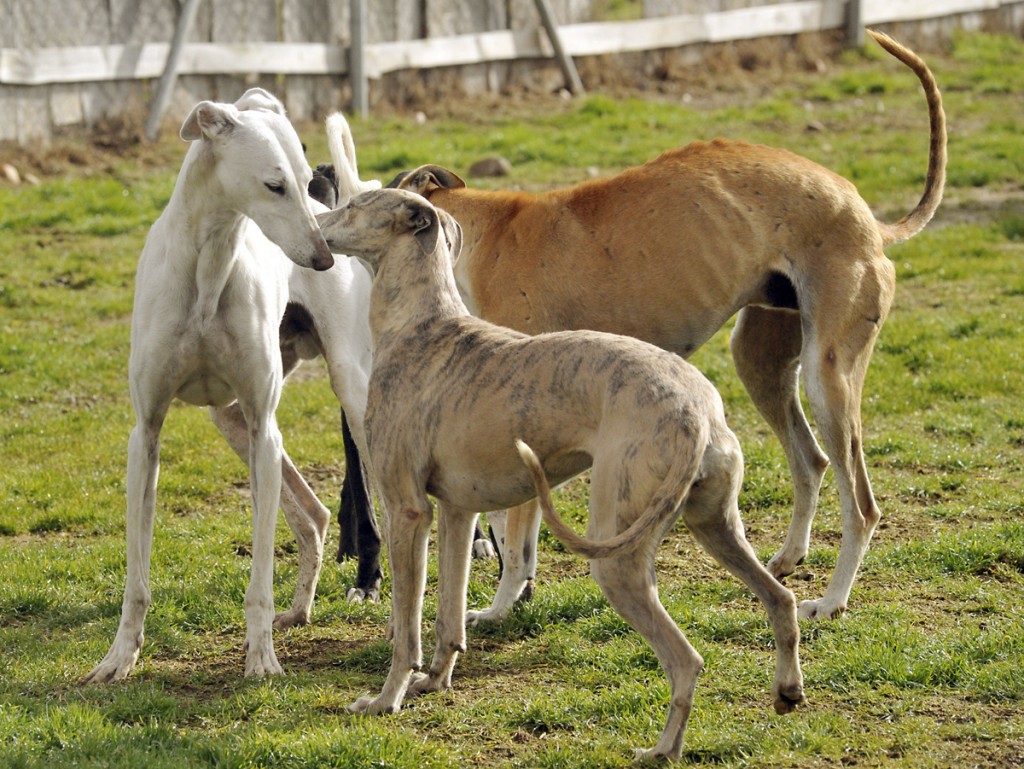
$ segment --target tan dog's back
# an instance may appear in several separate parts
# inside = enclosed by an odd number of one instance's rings
[[[535,196],[459,189],[435,189],[429,197],[434,204],[457,214],[466,207],[494,205],[496,196],[510,196],[498,208],[504,212],[500,220],[491,220],[481,233],[469,232],[475,217],[463,219],[473,254],[464,267],[478,313],[493,322],[533,334],[554,330],[587,328],[634,336],[685,356],[702,344],[738,310],[751,302],[773,303],[768,292],[773,273],[787,277],[793,272],[791,260],[885,258],[871,212],[848,181],[811,161],[782,149],[718,140],[688,145],[613,177]],[[820,241],[807,243],[810,232]],[[522,206],[508,205],[521,198]]]

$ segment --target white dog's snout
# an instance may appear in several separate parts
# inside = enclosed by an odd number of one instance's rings
[[[312,268],[317,271],[322,271],[330,269],[334,264],[334,257],[327,243],[321,234],[316,237],[316,250],[313,256],[311,264]]]

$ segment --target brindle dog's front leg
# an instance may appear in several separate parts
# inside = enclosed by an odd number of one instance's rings
[[[432,511],[429,500],[424,496],[414,501],[384,498],[383,503],[390,513],[387,531],[388,553],[392,583],[393,606],[391,619],[393,647],[392,663],[381,694],[375,699],[363,697],[348,707],[351,712],[369,714],[390,713],[399,711],[413,672],[422,668],[421,623],[426,576],[426,550],[432,519]]]
[[[439,502],[440,512],[438,522],[438,605],[436,627],[436,647],[428,673],[414,673],[409,689],[411,694],[445,690],[451,687],[451,676],[459,652],[466,652],[466,635],[465,631],[466,603],[472,549],[477,515]]]

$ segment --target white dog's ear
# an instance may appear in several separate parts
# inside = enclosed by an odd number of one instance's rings
[[[180,130],[180,137],[186,141],[194,141],[205,137],[209,139],[224,135],[232,130],[238,125],[236,117],[237,111],[230,105],[220,104],[208,101],[203,101],[196,105],[184,122]]]
[[[277,98],[262,88],[251,88],[244,93],[240,99],[236,101],[235,106],[239,111],[250,110],[267,110],[284,116],[286,113],[284,106]]]
[[[430,205],[417,205],[410,207],[409,215],[409,229],[413,234],[424,254],[432,254],[436,248],[440,232],[439,219],[436,211]]]

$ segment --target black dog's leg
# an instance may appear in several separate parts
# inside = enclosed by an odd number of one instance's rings
[[[346,474],[343,483],[338,517],[341,531],[337,560],[340,562],[350,557],[356,557],[358,561],[355,590],[367,599],[374,600],[378,597],[382,575],[380,560],[381,538],[364,468],[344,414],[342,413],[342,432],[346,469]]]

